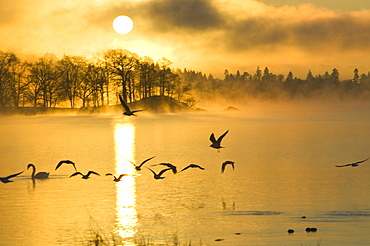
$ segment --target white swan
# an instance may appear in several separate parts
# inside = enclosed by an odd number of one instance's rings
[[[33,170],[31,176],[32,179],[45,179],[49,178],[49,173],[47,172],[38,172],[35,176],[36,170],[36,169],[35,165],[30,163],[29,165],[28,163],[27,170],[31,167],[33,168]]]

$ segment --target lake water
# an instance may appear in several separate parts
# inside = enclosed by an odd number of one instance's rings
[[[143,112],[136,117],[125,117],[121,115],[94,115],[4,116],[0,117],[0,177],[26,170],[19,176],[11,179],[15,182],[0,185],[0,245],[88,245],[97,233],[109,241],[116,240],[118,245],[133,245],[139,241],[148,241],[156,245],[186,245],[254,245],[370,245],[370,160],[355,168],[349,167],[337,168],[335,164],[344,164],[361,160],[370,156],[370,111],[368,106],[342,106],[328,109],[268,107],[257,110],[248,110],[237,112],[212,112],[181,114],[151,114]],[[162,162],[172,163],[181,169],[191,163],[196,163],[206,170],[191,169],[175,174],[167,171],[163,180],[155,180],[151,172],[145,166],[157,171],[162,170],[162,166],[151,166]],[[84,173],[90,170],[98,172],[102,176],[92,175],[86,180],[78,176],[68,178],[75,171],[71,165],[62,165],[58,170],[54,170],[58,162],[67,159],[74,161],[78,170]],[[36,164],[37,170],[50,172],[50,179],[33,181],[27,168],[28,163]],[[209,147],[209,136],[213,131],[217,137],[229,129],[221,144],[226,147],[219,152]],[[128,160],[138,163],[152,156],[157,156],[146,163],[141,171],[137,172]],[[113,182],[112,176],[104,176],[109,172],[115,174],[127,173],[121,182]],[[227,160],[235,161],[235,171],[228,165],[225,172],[221,174],[221,164]],[[317,227],[317,232],[306,233],[306,227]],[[294,233],[288,234],[287,229],[295,229]]]

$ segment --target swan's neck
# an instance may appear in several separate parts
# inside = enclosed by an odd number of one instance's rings
[[[32,169],[33,169],[31,177],[34,178],[36,171],[36,169],[34,165],[31,165]]]

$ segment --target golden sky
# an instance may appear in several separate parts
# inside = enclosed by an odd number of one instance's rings
[[[295,76],[305,78],[309,69],[316,75],[338,68],[342,78],[351,78],[354,68],[359,68],[360,73],[367,73],[370,69],[370,1],[366,0],[341,1],[335,0],[262,0],[135,0],[67,0],[63,1],[45,0],[0,0],[0,50],[13,52],[19,55],[24,54],[41,56],[46,53],[53,53],[58,56],[67,55],[82,55],[91,56],[108,49],[126,49],[141,56],[149,56],[156,61],[164,57],[172,61],[175,68],[188,68],[221,77],[225,68],[232,72],[237,70],[254,73],[257,66],[269,68],[272,73],[285,75],[291,70]],[[125,35],[117,34],[112,27],[112,22],[117,15],[129,15],[135,23],[133,31]]]

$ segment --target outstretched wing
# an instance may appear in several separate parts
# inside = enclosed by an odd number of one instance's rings
[[[215,137],[213,132],[210,136],[210,140],[213,144],[217,142],[215,138]]]
[[[366,158],[366,159],[353,163],[355,164],[359,164],[364,162],[368,160],[370,158]]]
[[[221,143],[222,140],[229,131],[228,129],[225,133],[220,136],[217,140],[218,143]]]
[[[156,157],[157,156],[153,156],[153,157],[147,159],[142,162],[139,166],[140,167],[141,167],[147,162],[152,159]]]
[[[98,174],[98,173],[93,171],[89,171],[87,174],[88,177],[90,174],[94,174],[100,176],[100,174]]]
[[[364,162],[368,160],[370,158],[366,158],[366,159],[352,163],[341,165],[335,165],[336,167],[340,167],[353,166],[357,166],[359,164]]]
[[[181,172],[188,169],[189,168],[193,166],[189,165],[188,166],[184,168],[179,172]]]
[[[121,174],[118,178],[118,180],[121,180],[122,177],[127,176],[126,174]]]
[[[352,164],[347,164],[343,165],[334,165],[337,167],[343,167],[352,166]]]
[[[75,168],[75,163],[73,161],[67,160],[64,160],[60,161],[57,165],[55,169],[56,170],[63,164],[72,164],[75,170],[77,171],[76,166]]]
[[[69,176],[72,177],[78,175],[80,175],[85,176],[80,172],[76,172],[71,175]]]
[[[221,169],[223,170],[221,170],[222,172],[223,173],[227,164],[227,162],[224,162],[222,165]]]
[[[191,164],[191,167],[196,168],[200,168],[198,169],[204,170],[204,168],[196,164]]]
[[[154,175],[157,175],[151,168],[147,167]]]
[[[159,172],[158,176],[160,176],[165,172],[169,170],[171,170],[171,168],[166,168],[168,169],[164,169]]]
[[[196,164],[191,164],[181,170],[182,171],[183,171],[189,168],[198,168],[202,170],[204,170],[204,168]]]
[[[128,106],[124,100],[123,99],[121,95],[119,93],[119,99],[126,112],[131,112],[130,108]]]
[[[134,113],[142,111],[145,111],[145,109],[140,109],[142,110],[137,110],[132,111],[130,112]]]
[[[7,176],[8,177],[4,177],[7,179],[11,179],[9,178],[15,177],[19,175],[25,171],[23,171],[21,172]]]
[[[177,172],[177,167],[173,165],[170,163],[161,163],[157,165],[161,165],[169,167],[171,170],[172,168],[173,173],[176,174]]]

